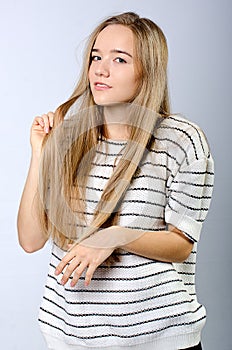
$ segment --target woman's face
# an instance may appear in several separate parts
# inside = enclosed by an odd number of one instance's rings
[[[127,27],[117,24],[115,25],[109,25],[100,32],[96,40],[91,53],[91,64],[89,70],[89,78],[90,86],[95,103],[99,105],[110,105],[116,103],[121,103],[130,101],[135,95],[137,88],[137,84],[135,71],[134,52],[134,40],[132,31]]]

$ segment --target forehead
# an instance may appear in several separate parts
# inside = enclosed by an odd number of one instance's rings
[[[103,29],[98,35],[95,42],[94,47],[94,48],[102,50],[118,49],[130,51],[131,55],[133,52],[134,40],[132,30],[127,27],[122,25],[116,24],[112,25],[110,25]]]

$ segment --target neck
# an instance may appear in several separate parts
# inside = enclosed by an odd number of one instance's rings
[[[105,136],[110,139],[119,140],[128,140],[130,133],[130,127],[128,122],[127,124],[127,120],[129,116],[129,112],[128,107],[126,104],[114,104],[116,105],[106,106],[104,108],[104,121],[105,119],[104,130]]]

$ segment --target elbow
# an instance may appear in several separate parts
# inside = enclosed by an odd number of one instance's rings
[[[188,259],[189,255],[190,255],[193,248],[193,244],[189,242],[188,246],[183,249],[176,254],[176,259],[172,262],[178,263],[182,263]]]
[[[192,251],[194,245],[193,241],[192,241],[187,237],[180,231],[175,228],[174,228],[173,232],[177,235],[174,236],[175,240],[175,249],[174,247],[175,252],[174,257],[175,255],[174,263],[182,263],[187,260]]]
[[[25,236],[25,231],[23,235],[19,229],[18,230],[18,240],[19,244],[23,250],[27,253],[33,253],[43,248],[47,240],[43,237],[34,239],[31,237],[30,239],[29,236]]]
[[[37,242],[39,243],[31,242],[26,242],[22,240],[19,239],[19,243],[21,247],[26,253],[31,254],[43,248],[45,244],[45,242]]]
[[[20,245],[25,252],[29,254],[31,254],[37,251],[43,247],[39,248],[35,247],[34,246],[21,243],[20,244]]]
[[[39,244],[37,243],[38,244],[32,243],[24,243],[20,241],[19,242],[19,243],[21,247],[26,253],[31,254],[36,252],[44,247],[45,243],[45,242]]]
[[[28,246],[21,244],[20,243],[21,248],[27,253],[31,253],[30,254],[35,252],[36,250],[29,246]]]

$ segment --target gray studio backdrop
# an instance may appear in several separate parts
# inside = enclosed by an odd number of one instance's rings
[[[105,16],[124,11],[133,10],[156,21],[163,29],[168,39],[170,54],[169,72],[172,107],[173,111],[182,113],[202,127],[210,142],[216,165],[216,178],[214,196],[210,211],[202,233],[199,251],[197,270],[197,288],[200,301],[206,306],[208,313],[207,323],[203,335],[204,350],[232,350],[231,323],[232,306],[231,257],[230,209],[231,147],[231,20],[232,2],[224,0],[145,0],[141,1],[127,0],[110,1],[44,0],[0,0],[0,83],[1,113],[0,136],[1,143],[0,152],[1,165],[0,178],[1,193],[0,202],[1,267],[0,314],[1,349],[8,350],[45,350],[46,346],[40,334],[36,320],[46,275],[50,247],[31,255],[24,253],[18,245],[16,227],[17,210],[30,158],[29,130],[33,117],[54,109],[70,95],[75,84],[82,58],[83,43],[88,34]]]

